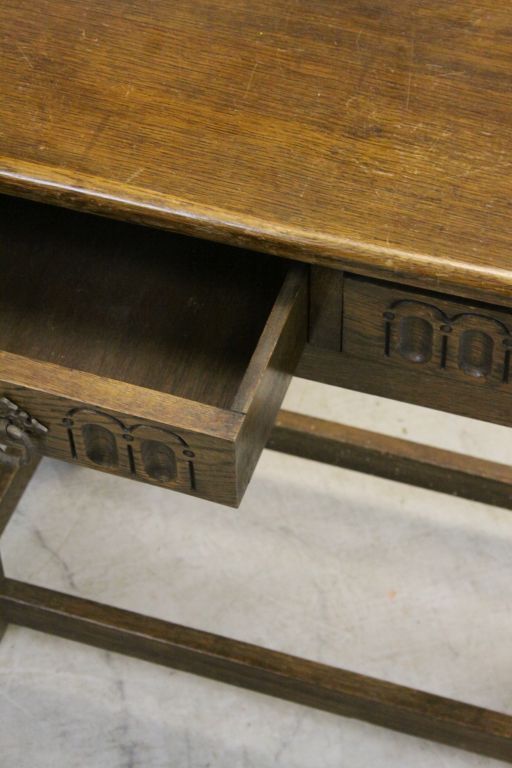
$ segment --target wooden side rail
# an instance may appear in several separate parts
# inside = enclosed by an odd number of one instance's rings
[[[505,465],[372,432],[282,410],[279,414],[267,445],[269,449],[429,489],[505,508],[512,509],[512,469]]]
[[[19,466],[7,466],[0,463],[0,537],[3,532],[16,508],[18,503],[37,468],[40,461],[40,456],[36,454],[28,464]],[[12,453],[12,449],[6,449]]]
[[[358,718],[388,728],[512,762],[512,717],[477,707],[259,647],[186,627],[9,579],[0,583],[0,611],[6,621],[111,651],[118,652],[341,715]]]
[[[337,714],[356,718],[408,734],[425,738],[512,763],[512,716],[507,715],[263,648],[13,580],[4,576],[0,563],[0,637],[8,624],[12,623],[203,676]],[[281,411],[267,447],[295,455],[473,499],[511,508],[512,473],[507,467],[313,418]],[[37,465],[35,460],[31,466],[15,469],[3,467],[0,471],[0,534]]]

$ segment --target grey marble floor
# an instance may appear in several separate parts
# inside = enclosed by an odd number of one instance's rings
[[[8,575],[139,611],[512,713],[512,516],[509,512],[265,451],[242,505],[238,511],[45,459],[6,531],[2,551]],[[498,763],[419,740],[11,626],[0,645],[0,768],[161,768],[217,768],[286,766],[300,768],[364,768],[368,766],[477,768]],[[287,398],[286,407],[506,462],[512,461],[512,441],[506,429],[295,380]]]

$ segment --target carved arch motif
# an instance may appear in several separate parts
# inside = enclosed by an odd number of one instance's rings
[[[491,378],[505,383],[509,381],[510,358],[512,350],[512,334],[502,321],[487,315],[474,312],[461,312],[450,316],[432,304],[420,301],[406,299],[393,302],[383,315],[385,324],[384,352],[387,357],[399,356],[406,361],[416,364],[429,364],[442,369],[454,369],[475,379],[486,380]]]
[[[167,428],[141,423],[127,425],[121,419],[97,409],[85,406],[70,409],[62,421],[67,430],[70,454],[73,458],[122,475],[129,475],[151,482],[179,488],[195,489],[194,452],[183,437]]]

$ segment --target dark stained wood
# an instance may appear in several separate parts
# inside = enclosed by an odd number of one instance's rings
[[[507,310],[488,304],[463,301],[445,295],[408,288],[396,284],[345,276],[343,319],[344,354],[368,361],[376,360],[395,367],[405,374],[412,369],[438,376],[449,396],[455,399],[459,382],[485,390],[489,398],[496,390],[512,404],[512,308]],[[336,324],[332,325],[332,334],[336,334]]]
[[[313,345],[336,351],[341,351],[342,341],[343,293],[343,282],[344,276],[343,272],[312,265],[310,273],[310,293],[308,341]]]
[[[28,464],[15,467],[2,466],[0,462],[0,537],[3,532],[16,508],[17,505],[40,462],[40,456],[36,454]],[[13,454],[16,452],[11,449]]]
[[[306,345],[296,370],[297,376],[332,385],[452,413],[507,426],[512,426],[512,405],[510,392],[504,388],[493,388],[491,396],[488,390],[471,382],[450,382],[446,377],[435,375],[415,366],[407,367],[390,365],[383,361],[368,360],[312,346]]]
[[[220,409],[155,391],[46,363],[42,363],[0,351],[0,392],[22,407],[49,428],[49,432],[41,442],[41,449],[44,454],[61,460],[75,462],[68,434],[67,418],[70,411],[78,408],[91,407],[93,412],[86,410],[88,423],[102,422],[106,415],[117,419],[127,426],[142,424],[169,429],[187,443],[186,449],[194,452],[195,490],[191,490],[190,483],[178,489],[183,492],[192,493],[232,506],[240,504],[236,489],[236,439],[244,420],[244,415],[233,411]],[[119,473],[126,477],[133,478],[128,463],[124,462],[116,469],[91,463],[82,452],[75,461],[102,471]],[[137,474],[136,479],[149,482],[155,482]],[[178,490],[175,484],[170,484],[174,490]]]
[[[512,425],[512,304],[506,307],[429,292],[384,281],[376,281],[346,273],[342,283],[338,280],[329,281],[330,270],[315,268],[322,278],[316,280],[316,303],[322,307],[322,338],[313,337],[303,354],[295,374],[310,379],[505,425]],[[341,326],[343,337],[342,354],[337,354]]]
[[[250,249],[258,255],[3,198],[0,203],[0,391],[51,429],[40,445],[47,454],[237,506],[273,423],[306,334],[306,277],[261,254],[268,253],[312,263],[309,339],[296,372],[306,377],[512,426],[510,361],[499,344],[508,338],[512,280],[512,185],[511,14],[507,4],[486,0],[389,0],[333,2],[220,0],[150,1],[4,0],[0,8],[0,191]],[[0,632],[11,621],[464,748],[512,762],[512,718],[456,702],[5,579],[0,564]],[[282,415],[269,445],[322,460],[414,483],[510,507],[509,469],[294,415]],[[414,315],[400,314],[401,331],[382,325],[398,296],[413,296],[405,286],[440,292],[444,324],[466,314],[443,347],[430,352],[430,330]],[[0,528],[5,525],[28,477],[0,477]],[[490,317],[479,327],[474,307],[461,299],[484,302]],[[360,282],[345,271],[393,282],[393,287]]]
[[[493,505],[512,509],[512,468],[504,465],[372,432],[286,411],[280,411],[267,445],[270,449],[429,489]]]
[[[0,283],[0,395],[6,396],[49,429],[40,442],[44,454],[237,507],[270,431],[305,340],[307,317],[307,267],[270,257],[255,261],[247,252],[230,259],[227,247],[4,196],[0,202],[5,223],[0,232],[3,277]]]
[[[265,445],[271,432],[277,412],[286,392],[307,337],[307,282],[304,268],[297,268],[290,272],[261,338],[261,342],[248,369],[246,379],[242,383],[239,394],[232,407],[244,411],[246,415],[237,438],[237,475],[240,499],[251,477],[261,452],[261,447]]]
[[[293,360],[293,366],[290,365],[289,355],[298,350],[300,354],[306,341],[307,325],[307,269],[302,265],[294,265],[289,268],[287,278],[282,285],[279,295],[275,298],[273,310],[268,316],[265,326],[260,335],[258,343],[245,372],[244,377],[230,406],[233,411],[244,413],[248,412],[268,368],[279,370],[280,367],[275,355],[283,354],[278,345],[282,337],[294,339],[299,339],[298,343],[292,342],[292,347],[285,356],[288,376],[293,372],[297,360]]]
[[[0,350],[160,391],[221,408],[230,408],[283,282],[285,263],[275,258],[253,259],[251,254],[237,253],[237,258],[229,258],[229,248],[205,242],[8,197],[0,196]]]
[[[0,564],[0,639],[9,622],[197,674],[345,716],[353,717],[409,734],[426,738],[512,763],[512,717],[499,713],[229,639],[5,578]],[[410,478],[422,485],[431,464],[439,474],[441,457],[445,464],[436,484],[443,486],[443,478],[457,490],[463,489],[464,468],[460,459],[446,452],[434,456],[430,449],[420,446],[407,447],[405,442],[378,437],[311,418],[282,412],[274,431],[273,447],[323,461],[363,468],[367,460],[372,460],[376,473],[388,476],[386,462],[398,467],[397,478]],[[506,470],[481,462],[479,469],[480,476],[488,481],[489,501],[501,481],[506,481]],[[12,512],[13,496],[5,492],[0,498],[0,518],[5,522]],[[276,365],[280,355],[263,333],[262,350],[256,356],[266,353]],[[298,274],[294,290],[305,299],[305,285]],[[18,497],[26,483],[26,476],[19,470]],[[282,323],[293,322],[293,313],[282,315]],[[305,334],[304,314],[300,310],[299,314]],[[469,496],[475,486],[469,478]],[[11,485],[4,483],[7,492]]]
[[[34,586],[7,579],[0,586],[0,609],[9,622],[200,675],[334,713],[363,720],[412,735],[423,737],[512,763],[512,717],[499,713],[437,696],[230,639]]]
[[[512,285],[512,220],[509,206],[512,195],[512,103],[509,96],[512,69],[510,5],[489,0],[382,0],[349,2],[265,0],[256,4],[241,0],[200,0],[170,3],[166,0],[90,0],[86,5],[70,0],[3,0],[0,12],[0,123],[2,134],[1,185],[4,191],[143,222],[287,256],[459,294],[508,299]]]
[[[74,407],[86,402],[115,413],[144,418],[150,421],[171,424],[178,420],[185,431],[196,432],[215,438],[223,436],[233,440],[241,420],[240,414],[220,408],[123,382],[110,379],[93,374],[66,368],[52,363],[41,362],[0,350],[0,381],[9,396],[34,416],[37,409],[37,403],[41,403],[42,423],[56,417],[66,405],[64,400]],[[18,402],[26,388],[24,402]],[[52,438],[48,434],[47,441]]]

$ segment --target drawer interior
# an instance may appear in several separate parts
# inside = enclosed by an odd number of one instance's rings
[[[56,207],[4,196],[0,198],[0,417],[14,420],[25,411],[47,431],[37,437],[39,451],[47,455],[193,494],[234,506],[239,504],[270,431],[305,342],[307,315],[307,268],[277,258]]]
[[[0,249],[1,267],[0,294],[0,350],[90,373],[227,409],[232,405],[286,273],[279,260],[185,237],[5,196],[0,198]]]

